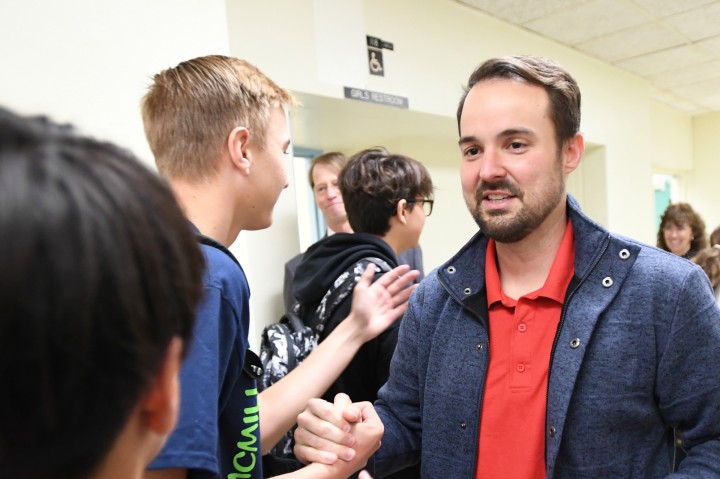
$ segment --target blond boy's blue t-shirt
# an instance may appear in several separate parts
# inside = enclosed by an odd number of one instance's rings
[[[180,372],[181,399],[178,424],[161,452],[151,464],[149,469],[188,468],[188,479],[221,478],[225,479],[262,478],[262,468],[256,379],[244,369],[246,353],[248,348],[249,310],[249,287],[243,269],[225,253],[211,246],[201,245],[208,266],[203,278],[204,296],[198,308],[192,343]]]

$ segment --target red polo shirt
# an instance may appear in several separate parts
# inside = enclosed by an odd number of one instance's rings
[[[574,273],[574,240],[572,227],[569,221],[559,249],[543,288],[514,300],[502,292],[496,261],[495,242],[491,239],[487,247],[485,271],[489,317],[490,359],[482,406],[476,479],[545,479],[544,448],[548,370],[552,346],[559,321],[566,290]]]

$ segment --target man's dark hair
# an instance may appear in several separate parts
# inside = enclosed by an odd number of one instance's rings
[[[173,338],[179,337],[188,345],[194,322],[195,308],[201,294],[201,277],[205,265],[193,233],[167,185],[125,150],[74,134],[71,129],[42,118],[25,118],[0,107],[0,327],[0,477],[31,479],[48,477],[85,478],[99,466],[157,372]]]
[[[555,62],[546,58],[527,56],[510,56],[490,59],[480,65],[471,75],[458,106],[457,114],[458,130],[465,100],[472,87],[482,81],[497,79],[509,79],[521,81],[544,88],[549,96],[550,109],[549,115],[555,127],[558,148],[579,132],[581,115],[581,93],[575,79],[561,66]]]
[[[349,223],[354,232],[362,232],[383,235],[389,230],[391,217],[395,214],[398,201],[402,199],[408,200],[427,199],[431,197],[433,192],[432,180],[426,168],[419,162],[403,155],[391,154],[383,148],[374,148],[362,151],[352,156],[339,175],[338,181]],[[414,203],[409,203],[408,208],[421,207]]]

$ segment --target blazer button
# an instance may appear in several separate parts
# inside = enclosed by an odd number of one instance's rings
[[[555,426],[550,426],[549,431],[550,437],[554,438],[556,434],[556,430]]]
[[[466,425],[467,426],[465,421],[462,421],[460,424],[460,428],[464,430],[466,429]]]

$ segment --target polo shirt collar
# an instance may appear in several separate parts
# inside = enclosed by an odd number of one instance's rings
[[[574,267],[575,247],[572,223],[567,221],[563,238],[545,283],[540,289],[524,295],[531,299],[542,297],[550,299],[562,304],[564,300],[567,287],[574,274]],[[495,303],[505,301],[506,306],[514,306],[516,301],[508,297],[502,292],[496,258],[495,239],[490,239],[487,246],[485,271],[488,306],[492,306]]]

